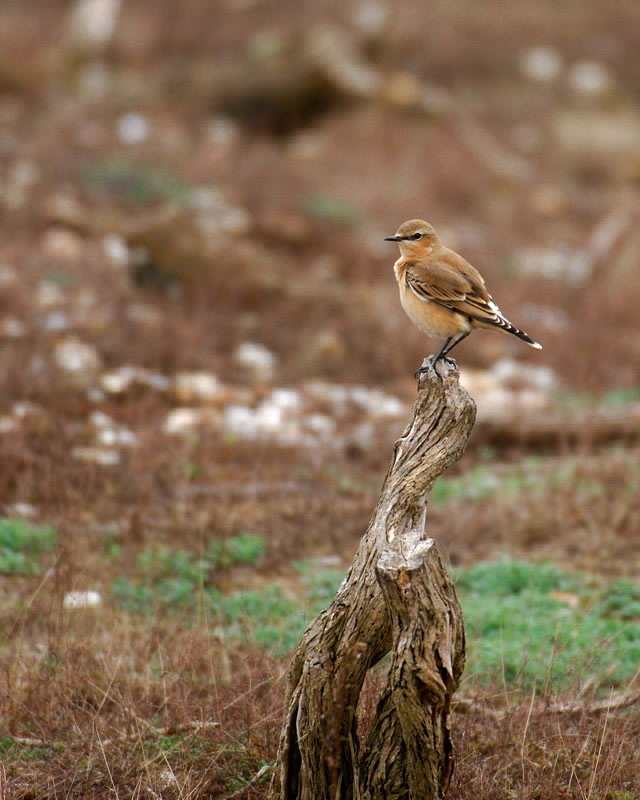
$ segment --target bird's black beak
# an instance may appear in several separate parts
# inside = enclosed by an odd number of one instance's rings
[[[403,237],[402,237],[395,235],[393,236],[385,237],[384,241],[389,241],[398,242],[403,241]]]

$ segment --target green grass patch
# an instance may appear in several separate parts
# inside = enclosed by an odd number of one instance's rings
[[[31,576],[39,574],[41,569],[42,555],[53,551],[57,542],[56,532],[52,527],[36,525],[19,518],[0,518],[0,575],[14,575]]]
[[[466,622],[468,643],[466,680],[482,685],[502,681],[507,687],[529,689],[534,683],[558,690],[574,688],[589,676],[601,677],[609,685],[623,685],[633,677],[640,663],[640,586],[628,579],[607,584],[598,578],[569,572],[554,564],[536,564],[508,559],[453,571]],[[215,569],[241,563],[254,563],[262,551],[260,542],[237,537],[227,543],[223,554],[217,545],[200,558],[186,551],[145,551],[139,556],[140,575],[135,579],[118,578],[112,585],[113,599],[130,613],[182,613],[187,624],[205,610],[207,622],[222,639],[261,647],[279,656],[295,648],[307,624],[331,601],[344,575],[336,570],[318,569],[309,561],[295,565],[306,588],[302,601],[288,595],[277,582],[262,588],[222,593],[216,588]]]
[[[230,640],[248,642],[279,654],[287,653],[296,645],[309,621],[331,600],[343,575],[335,570],[316,570],[304,562],[297,566],[307,590],[304,603],[287,595],[277,582],[257,590],[242,590],[224,594],[215,586],[220,570],[239,565],[254,565],[264,552],[264,542],[259,538],[245,532],[223,542],[211,542],[202,557],[186,550],[172,551],[168,548],[146,549],[139,554],[137,561],[139,575],[134,578],[119,576],[111,583],[111,594],[116,604],[125,611],[136,614],[180,614],[187,620],[193,620],[203,612],[220,637]]]
[[[606,585],[594,578],[568,572],[553,564],[535,564],[514,560],[478,564],[470,569],[458,572],[456,581],[465,617],[468,639],[467,679],[484,684],[500,679],[509,687],[529,688],[534,684],[552,686],[555,690],[574,687],[590,676],[606,676],[607,684],[623,684],[633,677],[640,662],[640,586],[626,579]]]

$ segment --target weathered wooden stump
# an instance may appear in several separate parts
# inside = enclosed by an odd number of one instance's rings
[[[417,399],[410,422],[397,443],[377,507],[347,575],[330,606],[309,625],[297,649],[289,671],[284,719],[272,786],[272,800],[385,800],[443,798],[454,766],[449,726],[450,704],[464,667],[465,649],[464,624],[455,589],[442,564],[433,539],[427,537],[425,528],[428,495],[436,478],[462,455],[475,420],[475,404],[459,384],[457,368],[441,362],[438,366],[442,381],[430,371],[420,377]],[[388,676],[365,747],[361,750],[357,734],[357,705],[365,674],[391,650],[392,654]]]

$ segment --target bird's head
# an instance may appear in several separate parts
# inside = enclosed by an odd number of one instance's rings
[[[425,257],[435,250],[439,245],[438,235],[432,225],[422,220],[414,219],[403,223],[398,229],[394,236],[385,237],[385,241],[390,241],[397,242],[400,248],[401,254],[406,257]]]

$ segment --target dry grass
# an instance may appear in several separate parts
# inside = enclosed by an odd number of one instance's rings
[[[640,285],[636,278],[638,162],[599,154],[577,160],[554,140],[552,121],[558,112],[582,107],[563,84],[542,86],[523,80],[516,67],[523,47],[551,42],[567,62],[598,59],[614,72],[617,87],[603,101],[603,111],[635,107],[640,65],[633,4],[620,0],[602,6],[534,0],[509,11],[500,3],[400,3],[383,41],[370,43],[372,58],[385,75],[405,70],[444,87],[510,151],[524,129],[541,143],[526,154],[532,173],[523,183],[498,178],[443,117],[425,119],[383,102],[338,105],[292,136],[276,138],[241,127],[229,151],[217,152],[209,126],[216,107],[206,77],[265,32],[299,32],[329,18],[358,38],[350,4],[336,2],[231,4],[178,0],[156,4],[135,0],[124,3],[124,21],[105,58],[116,80],[101,100],[81,98],[76,61],[64,51],[65,0],[0,6],[0,265],[11,265],[19,279],[0,288],[0,317],[24,322],[25,335],[0,339],[1,416],[19,401],[38,406],[15,430],[0,434],[0,497],[8,514],[17,502],[34,506],[37,520],[57,528],[56,570],[36,577],[3,577],[0,616],[0,796],[17,800],[266,797],[267,766],[275,756],[286,662],[228,642],[202,612],[185,627],[180,617],[141,621],[106,603],[94,611],[65,612],[61,600],[70,589],[107,589],[115,576],[135,574],[135,557],[145,546],[172,545],[200,553],[207,543],[248,529],[264,538],[267,552],[256,570],[232,570],[219,577],[224,588],[265,584],[277,574],[293,596],[302,591],[290,562],[311,555],[337,555],[348,564],[371,514],[399,425],[378,428],[375,445],[311,451],[232,441],[214,432],[179,440],[159,433],[173,397],[140,387],[119,397],[91,398],[52,367],[52,351],[63,333],[45,329],[37,291],[43,280],[63,287],[70,331],[97,347],[106,369],[132,363],[169,374],[203,368],[240,387],[250,385],[230,356],[239,341],[260,340],[278,354],[277,384],[297,386],[310,377],[382,387],[408,400],[414,395],[412,373],[425,353],[426,343],[402,316],[389,266],[396,254],[377,242],[405,218],[424,215],[446,230],[452,244],[481,268],[505,311],[544,342],[542,357],[501,336],[480,335],[457,352],[462,363],[481,367],[506,354],[551,365],[567,389],[595,393],[640,385],[637,320]],[[640,796],[639,709],[573,714],[543,710],[571,698],[514,696],[497,686],[455,714],[458,766],[450,795],[452,799],[635,800]],[[497,494],[432,507],[429,528],[452,563],[466,565],[507,552],[613,577],[636,574],[640,563],[633,537],[640,526],[636,449],[591,451],[585,444],[572,478],[537,493]],[[250,212],[253,238],[277,267],[280,283],[262,291],[263,263],[201,276],[181,295],[136,284],[104,255],[104,235],[137,224],[158,205],[135,202],[121,185],[106,187],[86,178],[118,159],[169,175],[180,186],[217,186],[228,201]],[[598,224],[628,204],[631,222],[618,246],[605,252],[585,286],[513,273],[513,255],[519,247],[583,247]],[[136,432],[139,443],[114,468],[82,463],[71,451],[92,441],[87,417],[96,407]],[[128,110],[144,111],[154,132],[144,147],[126,147],[117,137],[116,120]],[[27,162],[36,170],[22,203],[9,202],[5,191]],[[371,676],[362,699],[362,733],[375,707],[377,680]],[[53,225],[60,198],[73,201],[78,225]],[[566,329],[554,330],[530,307],[534,304],[565,315]],[[54,249],[46,236],[57,226],[74,238],[70,253]],[[317,197],[331,200],[337,220],[318,217]],[[503,471],[517,473],[525,452],[511,452]],[[458,469],[466,472],[487,455],[470,451]],[[541,468],[552,471],[572,454],[558,451]],[[105,536],[122,549],[118,559],[106,557]],[[540,202],[551,186],[558,203]]]

